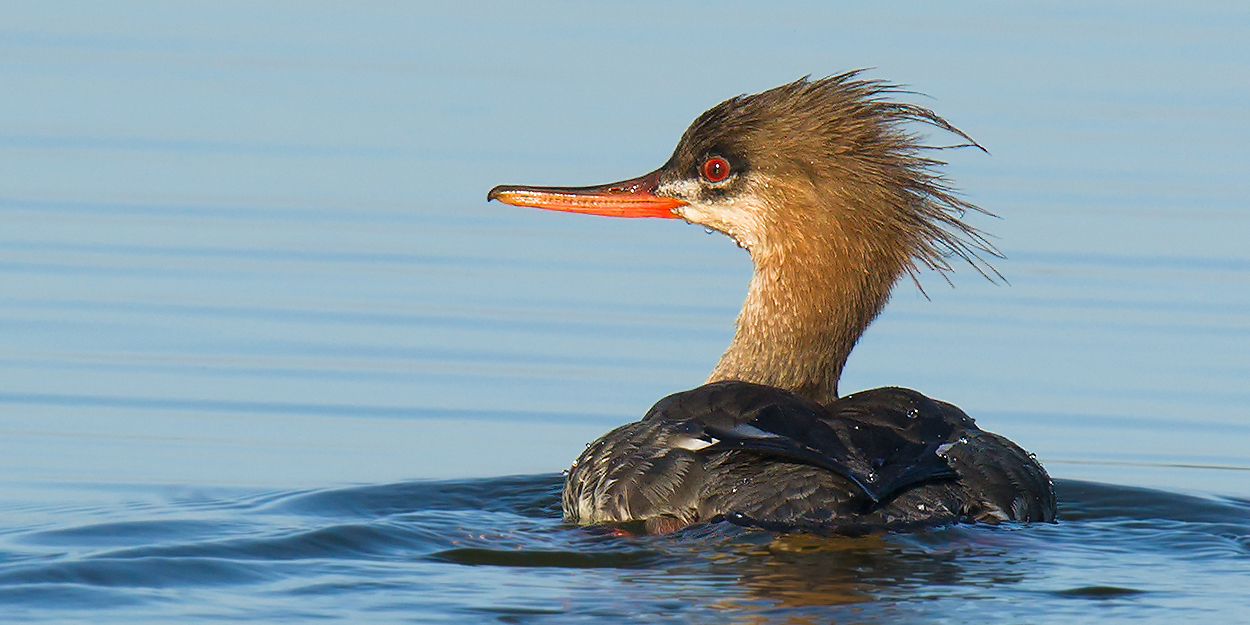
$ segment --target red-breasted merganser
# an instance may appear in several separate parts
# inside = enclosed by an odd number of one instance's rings
[[[804,79],[756,94],[731,98],[699,116],[681,138],[671,158],[659,170],[631,180],[594,187],[497,186],[487,197],[514,205],[610,216],[682,218],[726,234],[749,252],[755,269],[732,342],[703,386],[661,399],[640,421],[617,428],[589,446],[568,472],[563,495],[564,518],[570,523],[615,525],[627,531],[668,532],[698,521],[723,521],[781,531],[855,534],[959,522],[1054,521],[1056,508],[1052,482],[1040,463],[1010,440],[979,429],[961,409],[905,388],[881,388],[838,397],[838,380],[853,346],[886,303],[897,280],[922,266],[949,272],[948,258],[959,258],[992,275],[981,254],[998,255],[979,231],[960,220],[967,210],[981,210],[956,196],[919,139],[905,128],[910,123],[926,123],[978,145],[931,110],[890,99],[897,87],[849,73],[819,80]]]

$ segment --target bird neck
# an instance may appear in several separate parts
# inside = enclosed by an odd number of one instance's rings
[[[841,237],[838,244],[807,243],[769,252],[751,249],[755,269],[744,305],[738,317],[734,339],[711,374],[709,381],[737,380],[763,384],[791,390],[825,405],[838,398],[838,381],[849,354],[861,335],[887,302],[893,284],[905,269],[905,258],[877,249],[850,249]]]

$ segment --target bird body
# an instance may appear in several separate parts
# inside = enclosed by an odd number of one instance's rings
[[[584,524],[622,524],[640,520],[648,534],[672,530],[694,522],[727,520],[738,524],[782,530],[853,534],[882,530],[898,530],[959,521],[1052,520],[1054,503],[1047,474],[1022,449],[1001,437],[979,430],[961,410],[908,389],[882,388],[854,394],[825,406],[779,388],[724,380],[670,396],[657,403],[641,421],[622,426],[590,445],[569,471],[563,497],[566,521]]]
[[[729,99],[696,118],[663,168],[639,178],[591,188],[499,186],[487,196],[511,204],[611,216],[682,218],[725,233],[750,253],[755,268],[733,340],[704,386],[664,398],[640,421],[620,427],[589,446],[568,472],[563,498],[565,520],[581,524],[617,524],[656,534],[696,522],[720,520],[777,530],[850,533],[909,528],[961,521],[1053,521],[1056,503],[1049,477],[1037,461],[1008,439],[980,430],[960,409],[908,389],[884,388],[839,397],[838,380],[853,346],[885,305],[898,278],[921,267],[949,271],[948,258],[962,258],[987,276],[997,275],[981,256],[998,254],[980,232],[960,220],[966,210],[980,210],[954,195],[924,145],[904,126],[924,122],[976,143],[929,110],[888,99],[897,89],[850,73],[814,81],[804,79],[757,94]]]

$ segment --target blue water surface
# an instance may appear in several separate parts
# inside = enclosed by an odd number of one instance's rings
[[[540,2],[314,4],[297,2],[123,2],[0,2],[0,621],[135,622],[347,620],[353,622],[1038,622],[1244,622],[1250,603],[1250,190],[1250,9],[1231,3],[902,4],[691,2],[596,3]],[[659,537],[619,537],[559,523],[559,471],[606,429],[637,418],[660,396],[700,384],[728,342],[750,272],[749,258],[724,237],[670,220],[611,220],[486,204],[485,192],[496,183],[593,184],[633,177],[659,167],[693,117],[725,97],[856,68],[901,85],[989,149],[945,151],[946,172],[967,198],[998,216],[969,216],[1003,252],[1001,285],[967,271],[904,285],[855,350],[840,386],[844,391],[899,384],[951,402],[1036,454],[1057,479],[1062,519],[1057,525],[947,528],[862,539],[818,539],[704,525]]]

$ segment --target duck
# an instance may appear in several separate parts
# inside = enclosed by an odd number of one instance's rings
[[[666,534],[696,523],[725,523],[778,532],[854,535],[913,530],[957,523],[1054,522],[1057,514],[1053,481],[1035,457],[1005,437],[983,430],[959,407],[906,388],[886,387],[840,395],[838,383],[850,353],[905,275],[917,282],[922,269],[945,275],[964,262],[991,280],[1002,279],[985,257],[1002,257],[985,233],[963,221],[969,212],[986,212],[959,196],[941,170],[940,148],[981,146],[930,109],[900,100],[901,86],[863,77],[862,69],[819,79],[805,78],[758,93],[729,98],[698,116],[683,134],[667,163],[649,174],[616,183],[582,187],[497,185],[487,198],[511,205],[604,216],[682,219],[726,235],[749,253],[754,269],[732,339],[704,385],[662,398],[638,421],[618,427],[587,446],[566,473],[562,497],[564,522],[637,534]],[[916,127],[948,132],[962,142],[952,146],[928,146]]]

